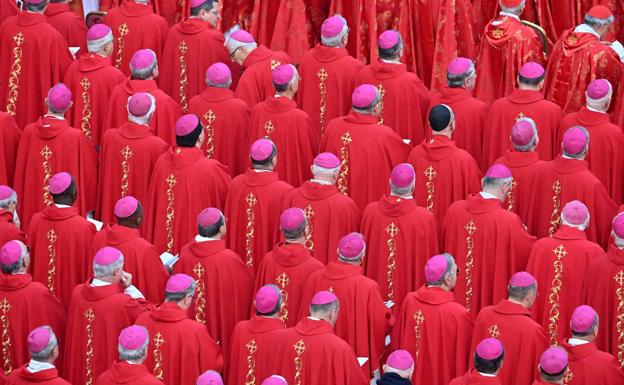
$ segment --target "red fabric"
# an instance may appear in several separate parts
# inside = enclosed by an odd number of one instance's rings
[[[88,282],[75,287],[68,312],[67,337],[64,344],[66,357],[64,361],[63,372],[68,381],[73,384],[84,383],[89,380],[86,376],[88,371],[87,362],[89,362],[93,381],[102,373],[107,370],[114,361],[118,359],[118,341],[116,337],[125,328],[133,324],[139,315],[149,309],[152,305],[142,300],[136,300],[125,294],[122,284],[113,284],[105,286],[93,287]],[[91,344],[88,344],[88,329],[92,332]],[[87,317],[92,313],[93,317],[91,324]],[[87,360],[87,352],[92,352],[91,358]]]
[[[45,99],[50,88],[57,83],[61,82],[66,71],[72,60],[66,41],[56,29],[46,22],[46,15],[21,11],[17,16],[8,18],[0,27],[0,110],[9,112],[14,110],[18,126],[23,127],[37,120],[47,109],[45,105]],[[20,59],[21,69],[17,75],[17,93],[13,108],[9,104],[8,99],[10,95],[9,81],[14,61],[16,60],[14,51],[17,47],[16,37],[21,32],[23,41],[19,47],[21,51]]]
[[[609,122],[609,115],[604,113],[588,110],[585,106],[579,111],[565,116],[561,123],[557,143],[561,143],[563,135],[568,128],[575,126],[581,126],[587,129],[590,137],[589,146],[589,151],[585,160],[589,163],[589,168],[604,185],[612,199],[618,204],[624,203],[624,178],[621,172],[619,172],[624,164],[624,157],[620,150],[624,145],[624,135],[621,127]]]
[[[598,350],[594,341],[586,344],[572,346],[566,342],[563,345],[569,355],[569,370],[573,376],[567,384],[588,384],[613,385],[624,383],[624,375],[617,359],[611,354]]]
[[[187,312],[176,304],[171,302],[165,302],[157,308],[148,313],[144,313],[137,319],[136,324],[144,326],[148,329],[150,340],[145,366],[156,376],[154,351],[160,349],[162,377],[165,384],[177,385],[192,384],[198,376],[207,370],[222,371],[223,367],[223,356],[220,348],[209,335],[206,327],[198,322],[188,319]],[[156,334],[161,336],[163,341],[162,346],[155,348]]]
[[[249,138],[249,145],[258,139],[267,138],[273,141],[277,148],[278,160],[275,170],[281,179],[294,186],[298,186],[311,177],[310,167],[317,152],[320,136],[319,132],[314,129],[312,121],[305,112],[297,108],[296,102],[286,97],[269,96],[266,100],[255,105],[251,111],[251,116]]]
[[[495,337],[502,343],[505,349],[505,364],[497,375],[503,384],[516,385],[529,385],[538,376],[538,367],[539,357],[548,346],[546,334],[540,325],[532,319],[530,310],[519,304],[503,299],[494,306],[486,307],[480,311],[475,322],[474,332],[471,351],[475,349],[478,343],[486,338]]]
[[[94,225],[81,216],[76,207],[60,208],[53,205],[46,208],[41,212],[34,215],[28,233],[28,239],[31,252],[31,268],[33,279],[47,286],[63,304],[67,309],[74,288],[87,279],[91,270],[91,242],[96,231]],[[56,239],[52,238],[52,233],[56,234]],[[54,276],[49,272],[54,269]]]
[[[203,285],[198,285],[195,294],[195,299],[188,311],[188,316],[205,325],[211,337],[222,347],[225,353],[229,350],[229,345],[233,329],[238,322],[247,319],[253,296],[254,277],[239,255],[226,248],[225,239],[201,242],[193,241],[185,245],[180,252],[179,259],[174,266],[174,273],[184,273],[190,275],[198,282],[203,280]],[[205,304],[200,307],[199,301]],[[203,266],[203,271],[199,268]]]
[[[138,385],[160,385],[163,383],[151,374],[143,364],[130,364],[125,361],[114,361],[110,368],[100,375],[94,385],[115,385],[127,383],[130,383]]]
[[[470,340],[473,329],[473,324],[466,309],[456,302],[453,292],[448,292],[438,287],[421,286],[417,291],[408,294],[402,304],[396,325],[393,331],[391,343],[393,349],[404,349],[410,352],[415,361],[415,369],[411,384],[424,384],[441,385],[448,384],[450,380],[466,372],[470,353]],[[421,322],[416,320],[422,318]]]
[[[65,335],[66,314],[62,304],[42,283],[33,282],[30,274],[17,274],[13,275],[3,274],[0,280],[0,295],[11,306],[6,315],[10,342],[6,356],[3,352],[3,357],[8,358],[12,368],[16,369],[20,366],[29,362],[30,356],[27,345],[27,338],[30,332],[41,325],[50,325],[60,342]]]
[[[160,137],[154,136],[149,127],[131,122],[126,122],[117,129],[107,130],[102,139],[102,144],[100,152],[100,162],[96,210],[98,218],[105,223],[115,223],[114,208],[116,201],[123,196],[132,196],[139,200],[142,204],[146,204],[149,182],[156,163],[160,156],[168,150],[169,146]]]
[[[517,119],[524,117],[532,118],[536,123],[539,140],[536,151],[541,160],[551,160],[555,154],[559,153],[561,149],[561,141],[557,139],[557,133],[563,114],[558,104],[545,100],[541,91],[516,89],[510,95],[496,100],[492,104],[485,122],[482,165],[483,170],[488,168],[499,157],[505,155],[506,150],[512,148],[510,137],[512,128]]]
[[[298,207],[305,211],[309,206],[312,210],[308,219],[310,235],[307,245],[314,257],[324,264],[336,260],[336,251],[338,243],[341,237],[348,233],[358,231],[360,227],[361,213],[352,199],[339,193],[335,185],[325,185],[306,180],[299,188],[292,190],[285,195],[283,208]]]
[[[251,19],[251,14],[253,10],[253,6],[254,0],[236,0],[232,1],[225,1],[219,5],[222,16],[222,29],[227,30],[238,23],[242,29],[249,30]]]
[[[15,163],[17,154],[17,150],[21,135],[21,130],[17,125],[14,117],[4,112],[0,111],[0,149],[3,149],[0,153],[0,184],[13,186],[14,174],[16,165]]]
[[[471,193],[480,192],[482,175],[474,158],[467,152],[457,148],[454,141],[445,136],[439,135],[434,135],[414,148],[409,155],[408,162],[414,167],[416,174],[414,197],[418,205],[424,207],[432,205],[431,209],[440,223],[443,220],[450,205],[457,200],[465,199]],[[433,187],[431,200],[429,203],[427,198],[429,194],[427,188],[428,178],[425,174],[430,167],[436,172],[431,181]]]
[[[257,270],[254,293],[267,284],[274,284],[281,290],[283,307],[279,310],[279,318],[283,320],[287,327],[292,327],[298,322],[300,313],[309,306],[309,302],[302,302],[303,291],[308,278],[316,271],[321,269],[325,266],[312,256],[305,246],[300,244],[279,242],[274,249],[265,255]],[[256,312],[254,307],[252,313]]]
[[[193,113],[199,116],[204,127],[210,125],[213,131],[212,158],[216,159],[228,167],[229,173],[233,177],[242,173],[248,168],[249,160],[247,151],[239,151],[241,144],[247,143],[250,117],[250,108],[244,101],[235,97],[232,90],[214,87],[207,87],[198,95],[192,98],[189,103],[189,113]],[[206,136],[202,149],[207,155],[208,141],[208,133],[204,132]],[[214,120],[209,122],[210,110],[214,115]]]
[[[166,250],[174,254],[178,253],[182,246],[191,240],[197,231],[197,215],[205,208],[211,207],[224,208],[226,195],[231,181],[224,166],[217,161],[205,158],[200,149],[195,147],[191,148],[177,147],[161,155],[154,168],[149,186],[147,203],[145,207],[145,237],[152,242],[159,252]],[[167,222],[169,198],[167,192],[171,190],[171,207],[173,211],[171,222],[170,235],[167,229]],[[166,180],[172,175],[177,182],[170,188]]]
[[[154,0],[155,12],[164,17],[170,26],[175,24],[186,18],[190,15],[190,1],[184,0],[177,1],[161,0]]]
[[[264,255],[272,249],[279,239],[279,217],[281,213],[282,201],[284,194],[294,188],[285,182],[278,180],[277,172],[258,172],[248,169],[247,172],[234,178],[228,192],[225,208],[225,215],[229,220],[227,230],[227,246],[243,258],[246,264],[256,272]],[[255,196],[256,203],[251,204],[247,203],[247,197]]]
[[[382,103],[383,108],[379,121],[394,129],[401,138],[410,140],[411,144],[419,144],[425,137],[425,127],[423,123],[426,119],[425,115],[430,101],[430,92],[419,78],[413,72],[407,72],[406,64],[387,63],[379,60],[363,68],[358,75],[357,84],[371,84],[383,90]]]
[[[133,284],[138,288],[148,301],[155,303],[161,303],[164,299],[164,289],[170,273],[164,267],[154,246],[146,240],[142,238],[138,229],[131,228],[120,225],[114,224],[104,228],[95,235],[92,242],[91,255],[95,255],[102,247],[108,246],[113,247],[121,251],[124,257],[124,270],[132,275]],[[89,271],[93,270],[89,267]]]
[[[339,48],[327,47],[320,44],[305,53],[299,66],[299,73],[300,77],[297,95],[299,107],[310,116],[317,130],[323,133],[329,121],[335,118],[349,114],[351,107],[351,96],[356,83],[358,73],[363,66],[361,62],[350,56],[346,48]],[[319,73],[323,68],[327,74],[325,82],[325,108],[323,116],[324,123],[321,125],[321,94]]]
[[[33,373],[28,371],[27,364],[18,369],[8,377],[6,384],[9,385],[22,385],[35,383],[45,385],[71,385],[71,384],[58,376],[58,372],[56,368],[52,369],[48,369]]]
[[[150,120],[150,125],[154,134],[170,144],[175,146],[175,124],[177,120],[183,113],[181,107],[168,95],[158,88],[155,80],[134,80],[128,78],[122,83],[121,83],[114,88],[110,96],[107,115],[104,125],[104,130],[112,128],[120,127],[128,121],[127,103],[129,97],[137,93],[144,92],[151,94],[155,99],[156,105],[156,109]]]
[[[551,40],[555,40],[569,29],[583,22],[584,16],[591,6],[591,2],[586,2],[578,0],[566,0],[558,3],[556,8],[552,8],[549,1],[542,0],[537,0],[536,3],[538,10],[538,15],[539,25],[543,26]],[[610,3],[608,7],[614,7]]]
[[[408,293],[415,290],[426,282],[423,273],[427,259],[439,252],[439,226],[434,214],[424,208],[417,205],[414,199],[406,199],[385,195],[377,202],[373,202],[366,207],[362,221],[362,232],[367,244],[367,256],[363,261],[365,275],[376,281],[380,288],[384,301],[394,301],[393,313],[397,313],[403,300]],[[390,239],[394,239],[394,243],[392,261],[390,257]],[[398,231],[395,235],[392,231]],[[389,289],[392,282],[392,290]],[[392,279],[388,278],[391,273]]]
[[[347,47],[349,54],[364,63],[373,63],[377,58],[377,50],[374,48],[377,40],[378,33],[376,0],[331,0],[329,8],[329,16],[339,14],[345,18],[350,29]]]
[[[280,341],[275,336],[286,328],[283,321],[277,318],[271,318],[254,315],[248,320],[239,322],[234,328],[225,372],[225,383],[228,385],[239,385],[244,383],[248,378],[248,374],[252,366],[247,357],[253,357],[254,369],[251,374],[258,381],[275,373],[269,369],[274,363],[272,353],[276,343]],[[252,345],[252,341],[255,343],[256,349],[253,353],[249,350]]]
[[[1,0],[0,3],[0,26],[4,21],[4,20],[12,16],[16,15],[19,11],[19,10],[15,1],[13,0]]]
[[[63,3],[49,3],[45,11],[47,22],[60,32],[67,42],[69,47],[80,47],[80,49],[76,55],[82,55],[87,53],[87,48],[86,35],[88,29],[83,17],[72,11],[69,4]]]
[[[243,72],[239,80],[235,93],[236,97],[242,99],[251,107],[258,103],[275,94],[271,76],[273,68],[280,64],[292,63],[291,58],[283,52],[277,51],[273,51],[262,45],[260,45],[249,54],[242,64]]]
[[[536,242],[531,252],[526,270],[534,276],[539,283],[537,297],[532,308],[533,319],[540,323],[550,336],[550,342],[562,342],[571,334],[569,321],[575,308],[583,304],[582,297],[583,281],[589,264],[595,259],[603,257],[605,253],[600,246],[592,242],[587,241],[584,232],[563,224],[551,237],[542,238]],[[556,276],[555,266],[561,246],[567,254],[561,256],[560,277]]]
[[[442,249],[454,256],[461,273],[457,279],[456,294],[459,302],[467,308],[473,316],[482,308],[496,303],[507,296],[508,279],[516,272],[524,270],[535,238],[529,234],[517,215],[502,208],[499,199],[485,199],[479,194],[469,196],[466,200],[455,202],[449,209],[442,225],[442,238],[445,244]],[[472,267],[468,266],[468,244],[473,245],[471,258],[473,262]],[[476,228],[471,236],[467,228],[471,222]],[[471,279],[472,294],[467,293],[468,279]],[[467,241],[470,237],[472,242]]]
[[[109,99],[114,88],[126,79],[121,71],[111,65],[111,57],[107,58],[91,53],[86,53],[81,56],[69,66],[64,78],[64,82],[72,92],[74,104],[68,112],[68,118],[71,125],[82,130],[90,138],[92,143],[97,146],[100,144],[106,117]],[[81,84],[89,84],[86,88]],[[84,82],[86,78],[88,83]]]
[[[273,33],[270,44],[271,49],[285,52],[292,58],[295,63],[299,63],[306,52],[310,47],[308,36],[308,30],[309,26],[306,13],[307,1],[301,0],[280,0],[276,14],[281,16],[276,18],[273,30]],[[275,4],[276,0],[265,1],[265,2]]]
[[[388,335],[394,323],[394,317],[384,303],[377,282],[363,275],[363,270],[361,266],[336,261],[330,263],[322,269],[310,275],[305,287],[301,300],[301,304],[309,304],[315,293],[324,290],[330,290],[337,296],[340,304],[340,311],[334,328],[336,335],[344,340],[351,346],[357,357],[367,357],[370,359],[361,367],[364,373],[372,377],[372,373],[379,369],[381,357],[385,350],[385,336]],[[308,306],[302,306],[299,313],[299,318],[304,319],[309,313]]]
[[[510,94],[514,91],[519,70],[526,62],[536,62],[543,65],[546,61],[541,40],[533,28],[523,25],[522,22],[512,17],[504,16],[499,16],[487,24],[484,35],[480,45],[476,69],[478,74],[475,87],[475,96],[480,99],[489,103],[497,99]]]
[[[280,17],[278,19],[278,11],[280,11],[280,0],[275,1],[267,0],[253,0],[253,10],[250,16],[250,21],[249,32],[255,37],[255,41],[259,44],[270,46],[276,23],[280,19],[287,15],[279,13]]]
[[[481,375],[476,369],[471,369],[463,376],[457,377],[449,382],[449,385],[501,385],[501,381],[498,376],[493,377]]]
[[[610,198],[605,188],[592,172],[588,170],[588,164],[585,160],[565,159],[560,155],[552,161],[546,163],[535,171],[531,197],[529,201],[530,212],[526,222],[529,232],[540,237],[548,236],[551,219],[558,219],[561,210],[565,204],[573,200],[578,200],[587,205],[591,219],[586,232],[588,240],[598,243],[604,248],[608,243],[611,231],[611,222],[617,211],[617,206]],[[553,199],[555,195],[559,195],[559,208],[555,213]],[[560,194],[554,194],[553,187],[556,181],[560,181]],[[553,218],[552,214],[556,214]]]
[[[21,231],[17,224],[13,222],[13,213],[9,211],[4,209],[0,209],[0,245],[3,245],[7,242],[14,240],[19,240],[26,244],[26,234]]]
[[[118,7],[112,8],[106,15],[103,22],[111,28],[114,40],[114,49],[111,57],[113,64],[117,68],[121,70],[126,76],[130,76],[130,59],[135,52],[141,49],[150,49],[156,53],[159,63],[162,57],[162,51],[169,29],[167,22],[163,17],[153,12],[151,4],[140,4],[131,0],[126,0]],[[121,36],[122,25],[126,25],[127,33],[123,36]],[[121,50],[121,54],[117,53]]]
[[[362,211],[368,203],[378,200],[385,192],[387,188],[387,181],[394,166],[404,161],[409,151],[409,147],[402,140],[390,127],[377,124],[377,117],[372,115],[365,115],[352,111],[346,116],[334,119],[330,122],[321,140],[319,152],[330,152],[342,158],[344,152],[348,153],[348,160],[344,158],[340,173],[346,173],[345,184],[348,194],[355,202]],[[345,145],[341,138],[347,132],[353,140]],[[347,151],[342,151],[343,147]]]
[[[93,147],[79,130],[69,126],[67,121],[45,116],[24,129],[17,152],[14,188],[18,195],[19,200],[18,211],[23,229],[27,231],[32,216],[46,207],[46,195],[51,203],[51,196],[48,192],[45,168],[45,147],[52,153],[46,163],[49,168],[48,178],[57,173],[63,171],[68,173],[73,177],[77,190],[77,199],[74,205],[82,215],[95,208],[95,199],[97,184],[97,156]]]

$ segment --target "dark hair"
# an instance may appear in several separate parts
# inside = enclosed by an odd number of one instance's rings
[[[44,10],[48,4],[48,0],[44,0],[42,3],[38,4],[26,3],[26,10],[32,12],[40,13],[44,11]]]
[[[304,232],[307,225],[307,220],[304,220],[301,225],[296,228],[291,230],[281,229],[282,233],[283,233],[286,240],[292,240],[296,239],[301,236],[303,232]]]
[[[51,195],[54,202],[60,201],[64,201],[66,198],[70,200],[75,201],[74,195],[76,194],[76,186],[73,178],[72,176],[72,180],[68,188],[64,191],[58,194],[54,194],[50,192],[50,196]]]
[[[140,202],[138,202],[137,208],[133,214],[125,218],[122,218],[115,216],[117,223],[120,224],[131,223],[136,222],[137,218],[141,217],[143,214],[143,208]]]
[[[260,161],[255,160],[252,158],[251,160],[252,164],[252,168],[260,168],[260,169],[268,167],[271,162],[275,157],[277,154],[277,149],[275,145],[274,144],[272,152],[268,158],[267,156],[267,159]]]
[[[224,223],[224,219],[222,215],[216,223],[215,221],[215,224],[203,227],[199,225],[198,226],[198,230],[199,234],[203,237],[213,237],[219,233],[221,227]]]
[[[277,84],[273,83],[274,89],[275,87],[276,92],[280,93],[285,92],[287,91],[291,82],[289,82],[285,84]]]
[[[530,292],[536,292],[536,284],[534,283],[528,286],[513,286],[509,285],[508,288],[508,296],[513,299],[521,301],[521,300],[525,299]]]
[[[521,76],[523,75],[518,75],[518,82],[526,85],[535,87],[536,86],[545,78],[545,72],[543,75],[537,78],[528,78]]]
[[[553,374],[545,372],[540,366],[539,371],[542,377],[545,381],[551,382],[556,381],[562,378],[567,368],[567,365],[562,371]]]
[[[255,313],[255,314],[261,316],[272,316],[279,311],[280,307],[281,307],[282,301],[281,294],[280,297],[276,305],[271,311],[264,313],[259,312],[256,308]]]
[[[451,112],[449,108],[443,105],[436,105],[430,110],[429,115],[429,123],[433,131],[439,132],[445,129],[450,124],[452,116]]]
[[[395,59],[400,50],[403,48],[403,42],[401,37],[399,36],[397,43],[393,46],[389,48],[385,49],[378,47],[378,54],[381,59],[390,60]]]
[[[321,312],[322,313],[326,313],[335,308],[338,307],[338,301],[335,301],[327,304],[315,305],[310,304],[310,312],[313,313]]]
[[[194,147],[200,135],[203,130],[203,126],[199,120],[197,127],[190,133],[184,136],[176,136],[176,144],[181,147]]]
[[[214,6],[215,1],[217,0],[206,0],[205,2],[200,5],[196,7],[192,7],[190,10],[190,14],[193,16],[197,16],[203,8],[206,12],[210,12]]]
[[[504,351],[498,358],[491,360],[487,360],[481,357],[475,353],[474,358],[474,365],[476,370],[482,373],[492,374],[496,373],[496,371],[500,369],[503,360],[505,355]]]

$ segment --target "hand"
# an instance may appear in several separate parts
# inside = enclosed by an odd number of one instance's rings
[[[128,273],[129,272],[122,271],[121,276],[121,281],[125,289],[131,286],[132,286],[132,274]]]

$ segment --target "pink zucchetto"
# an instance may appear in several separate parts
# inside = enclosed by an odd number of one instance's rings
[[[223,385],[223,380],[218,372],[212,370],[208,370],[199,376],[196,382],[196,385]]]
[[[431,257],[427,262],[425,268],[425,276],[426,280],[430,283],[439,281],[444,275],[448,267],[448,261],[446,255],[441,254]]]
[[[610,94],[612,88],[611,84],[608,80],[604,79],[594,79],[588,86],[586,90],[586,96],[591,99],[598,100],[603,98]]]
[[[40,326],[31,331],[27,338],[28,350],[32,353],[38,353],[42,351],[47,347],[50,342],[52,335],[50,328],[45,326]]]
[[[207,208],[201,211],[197,217],[197,221],[198,225],[202,227],[206,227],[211,226],[215,224],[220,220],[223,215],[219,209],[210,207],[212,208]]]
[[[566,130],[563,136],[563,148],[566,153],[574,155],[582,152],[585,148],[587,146],[588,138],[587,134],[584,130],[577,126],[570,128]]]
[[[72,95],[71,91],[66,85],[62,83],[58,83],[51,88],[48,93],[47,98],[47,103],[53,110],[58,111],[64,111],[69,107],[71,103]]]
[[[0,185],[0,201],[2,201],[8,199],[13,196],[13,195],[17,193],[10,187],[5,185]]]
[[[548,374],[557,374],[561,373],[565,370],[568,365],[568,355],[566,351],[562,348],[557,346],[558,347],[551,347],[544,351],[541,356],[539,361],[539,365],[542,370]]]
[[[461,75],[469,71],[473,66],[473,62],[469,59],[463,57],[459,57],[452,60],[447,67],[447,72],[452,75]]]
[[[4,244],[0,249],[0,264],[4,266],[9,266],[15,264],[21,257],[24,250],[20,241],[13,240]]]
[[[136,350],[141,348],[146,345],[149,337],[147,329],[142,326],[135,325],[124,328],[121,332],[118,338],[118,343],[123,349],[128,350]]]
[[[356,87],[352,94],[352,105],[357,108],[364,108],[368,107],[376,100],[378,92],[375,86],[368,84],[363,84],[357,87]]]
[[[105,246],[107,247],[100,248],[95,255],[93,262],[98,265],[103,266],[109,265],[119,260],[122,256],[121,251],[113,247]]]
[[[404,371],[408,370],[414,366],[414,362],[413,358],[409,352],[405,350],[396,350],[389,355],[386,364],[389,367],[398,370]]]
[[[579,333],[584,333],[588,331],[594,324],[597,318],[597,314],[595,310],[591,307],[587,305],[581,305],[574,310],[571,317],[571,327],[572,331]]]
[[[213,64],[207,69],[206,73],[206,77],[211,84],[219,85],[226,84],[231,78],[231,70],[226,64],[219,62]]]
[[[128,99],[128,103],[127,108],[129,114],[135,117],[140,117],[144,116],[148,114],[152,108],[153,99],[150,94],[142,92],[134,94]]]
[[[154,65],[156,58],[154,51],[147,49],[142,49],[135,52],[132,56],[130,61],[130,65],[131,69],[135,70],[139,70],[146,69]]]
[[[255,298],[255,307],[258,312],[263,314],[267,314],[275,309],[279,301],[280,295],[279,291],[275,285],[270,284],[261,287],[257,292]]]
[[[103,24],[96,24],[89,28],[86,35],[87,41],[93,41],[102,39],[106,37],[110,34],[112,34],[111,30],[107,25]]]
[[[195,8],[200,6],[206,2],[206,0],[191,0],[190,2],[190,6],[191,8]]]
[[[300,227],[305,222],[306,218],[304,212],[300,208],[296,207],[292,207],[283,211],[280,217],[280,228],[284,230],[294,230]]]
[[[335,294],[329,291],[318,291],[312,298],[310,304],[313,305],[324,305],[332,303],[338,300]]]
[[[127,196],[119,199],[116,203],[114,207],[114,215],[118,218],[124,219],[129,217],[133,215],[137,210],[139,206],[139,201],[135,198],[131,196]]]
[[[194,114],[185,114],[176,120],[175,131],[176,136],[180,136],[180,137],[188,135],[196,129],[200,123],[199,117]]]
[[[515,146],[526,146],[530,144],[534,137],[535,131],[533,126],[529,120],[523,119],[517,120],[512,128],[510,137],[512,142]]]
[[[616,216],[615,217],[612,222],[612,229],[616,236],[620,238],[624,239],[624,213],[621,213]]]
[[[72,177],[69,173],[65,172],[60,172],[55,174],[50,178],[49,185],[49,189],[50,193],[55,195],[60,194],[66,191],[70,186],[72,182]]]
[[[397,31],[393,30],[386,30],[379,36],[378,40],[378,44],[379,48],[384,49],[388,49],[394,47],[399,41],[399,37],[400,37]]]
[[[260,139],[253,142],[250,149],[250,154],[252,159],[256,161],[261,162],[266,160],[270,157],[273,152],[274,146],[273,142],[267,139]]]
[[[340,257],[347,260],[359,258],[364,252],[366,247],[363,235],[357,232],[353,232],[344,236],[339,240],[338,247],[338,253]]]
[[[481,341],[477,346],[475,351],[478,356],[483,359],[488,360],[494,360],[500,357],[504,352],[504,348],[502,344],[498,339],[492,338],[488,338]]]
[[[344,28],[345,22],[341,17],[337,16],[333,16],[324,20],[321,26],[321,33],[322,37],[328,38],[332,38],[338,36]]]
[[[277,375],[271,375],[271,376],[267,378],[263,381],[261,385],[288,385],[288,384],[285,378],[281,376]]]
[[[238,42],[246,44],[253,43],[255,42],[253,36],[248,32],[242,29],[238,29],[230,34],[229,38]]]
[[[45,1],[47,0],[27,0],[24,2],[30,4],[34,5],[41,4]]]
[[[295,67],[291,64],[279,64],[272,72],[272,83],[279,85],[284,85],[290,83],[293,79],[295,75]]]
[[[337,168],[341,166],[341,162],[338,157],[332,153],[326,152],[318,155],[314,158],[313,163],[318,167],[326,169],[333,169]]]
[[[175,274],[170,277],[167,281],[165,291],[168,293],[178,293],[183,292],[189,289],[194,283],[194,281],[192,277],[186,274],[183,274]]]
[[[583,203],[577,200],[574,200],[567,203],[562,210],[562,214],[566,222],[573,225],[580,225],[585,224],[589,216],[589,212],[587,206]]]
[[[502,164],[495,164],[491,166],[490,166],[486,172],[485,177],[492,178],[498,178],[503,179],[512,178],[512,174],[510,169],[504,165]]]
[[[414,182],[415,178],[415,173],[414,169],[412,165],[408,163],[401,163],[393,168],[390,178],[393,186],[400,188],[404,188],[410,186]]]
[[[521,67],[519,71],[519,75],[527,79],[536,79],[544,76],[545,71],[544,67],[539,64],[535,62],[528,62]]]
[[[518,287],[527,287],[536,284],[536,280],[530,273],[523,271],[522,272],[518,272],[514,274],[511,278],[509,282],[509,286]]]

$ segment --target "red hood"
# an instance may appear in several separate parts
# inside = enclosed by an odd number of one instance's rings
[[[140,238],[140,230],[123,226],[117,224],[113,224],[108,227],[105,231],[105,244],[115,246],[125,243],[134,239]]]
[[[119,134],[127,138],[134,139],[143,138],[148,137],[153,135],[153,130],[147,125],[137,124],[133,122],[128,121],[121,125],[118,129]]]
[[[485,35],[489,43],[496,48],[500,48],[507,43],[507,42],[523,24],[521,22],[511,17],[503,16],[489,22],[485,30]]]
[[[0,274],[0,289],[4,291],[13,291],[18,290],[29,285],[32,281],[32,276],[29,274],[12,274],[10,275]]]
[[[512,149],[507,149],[504,155],[504,158],[507,164],[511,167],[521,167],[529,165],[540,161],[538,153],[533,151],[529,152],[519,152]]]
[[[563,41],[563,48],[566,53],[573,53],[585,48],[586,46],[599,41],[598,37],[591,33],[580,33],[574,32],[574,28],[573,28],[563,33],[561,37]]]
[[[17,24],[21,26],[30,26],[47,22],[47,17],[43,14],[33,13],[24,11],[20,11],[17,15]]]
[[[531,316],[531,311],[520,304],[515,303],[505,299],[498,302],[493,308],[496,313],[508,315],[524,315],[530,318]]]
[[[570,361],[579,361],[589,356],[598,351],[596,344],[594,342],[590,342],[585,344],[579,345],[570,345],[566,340],[563,344],[563,346],[568,353]]]
[[[18,374],[19,378],[23,379],[24,383],[33,383],[48,382],[58,377],[58,372],[56,368],[48,369],[32,373],[27,370],[27,364],[20,368]]]
[[[330,280],[340,280],[345,279],[363,274],[363,270],[361,266],[348,264],[343,262],[337,261],[328,264],[324,269],[323,273],[326,278]]]
[[[80,294],[88,301],[93,302],[98,301],[116,294],[123,293],[125,289],[121,283],[117,284],[113,284],[104,286],[96,286],[94,287],[90,286],[90,280],[82,286],[80,290]]]
[[[306,261],[313,257],[305,246],[300,244],[292,244],[281,242],[272,250],[273,256],[275,261],[282,266],[295,266],[301,264]]]
[[[405,64],[401,63],[387,63],[379,59],[379,60],[371,64],[371,68],[374,75],[378,80],[385,80],[392,79],[398,77],[407,72],[407,68]]]
[[[575,117],[578,122],[584,127],[589,127],[598,126],[610,123],[609,114],[601,112],[588,110],[584,105],[576,114]]]
[[[281,329],[285,329],[286,327],[284,323],[281,319],[277,318],[271,318],[260,316],[254,314],[251,318],[247,323],[247,327],[249,331],[255,334],[258,333],[263,333],[275,330]]]
[[[215,254],[220,252],[226,249],[226,245],[225,240],[210,240],[212,241],[198,242],[192,241],[189,247],[192,253],[198,258],[208,257]]]
[[[273,172],[256,172],[250,169],[245,172],[243,181],[247,185],[253,187],[265,186],[278,180],[278,176],[277,172],[271,171]]]
[[[50,139],[55,137],[70,127],[67,121],[63,119],[58,119],[51,117],[41,117],[36,123],[36,129],[37,135],[44,139]]]
[[[168,152],[166,153],[169,158],[171,165],[173,169],[180,169],[188,166],[200,160],[203,156],[202,150],[195,147],[176,147],[174,148],[170,148]]]
[[[278,114],[287,112],[297,107],[296,102],[286,97],[281,97],[269,96],[264,102],[263,104],[266,110],[273,114]]]
[[[150,376],[150,373],[144,365],[140,365],[130,364],[124,361],[115,361],[109,369],[110,373],[110,379],[116,384],[126,384],[130,385],[138,383],[137,381],[141,378],[145,376]]]
[[[607,255],[610,261],[611,261],[615,264],[620,266],[624,265],[624,249],[620,249],[614,245],[610,245],[608,251]]]
[[[584,160],[564,158],[559,154],[552,162],[554,170],[559,173],[563,174],[579,172],[579,171],[588,170],[588,162]]]
[[[71,12],[69,4],[63,3],[52,3],[50,2],[47,7],[45,13],[46,16],[52,16],[65,12]]]
[[[80,71],[87,72],[94,71],[101,68],[113,65],[110,57],[103,57],[97,54],[93,53],[85,53],[78,58],[78,64]]]
[[[472,91],[459,87],[444,87],[440,92],[440,99],[439,104],[451,104],[459,102],[466,99],[472,98]]]
[[[78,209],[74,207],[60,208],[53,205],[45,208],[42,212],[42,216],[48,220],[57,221],[61,221],[78,215],[79,213]]]
[[[121,84],[122,89],[129,95],[134,94],[140,92],[150,93],[158,88],[157,84],[155,80],[139,80],[128,78]]]
[[[343,57],[348,56],[348,51],[344,48],[340,48],[328,47],[318,44],[313,51],[313,57],[320,62],[325,63],[331,62],[339,59]]]
[[[156,321],[169,322],[178,322],[183,320],[188,319],[187,312],[181,308],[175,303],[171,302],[165,302],[151,312],[150,317]]]
[[[234,98],[234,93],[232,90],[219,87],[207,87],[202,91],[201,95],[206,101],[211,102],[219,102],[230,99]]]
[[[379,200],[379,204],[378,206],[380,210],[385,216],[394,217],[398,217],[403,216],[411,212],[418,207],[414,199],[407,199],[394,196],[385,195]]]
[[[415,296],[422,302],[434,305],[439,305],[450,302],[454,301],[455,299],[454,293],[451,291],[446,291],[439,287],[428,287],[424,285],[415,292]]]
[[[299,321],[295,327],[295,330],[299,333],[305,336],[310,336],[324,334],[333,334],[334,331],[330,323],[324,320],[313,320],[307,317],[305,317]]]
[[[335,185],[325,185],[308,181],[305,181],[301,186],[299,190],[302,196],[309,200],[314,201],[326,199],[330,197],[339,193]]]
[[[533,90],[516,89],[507,97],[510,101],[516,104],[531,104],[544,99],[544,95],[541,91]]]
[[[188,18],[174,26],[177,30],[184,34],[190,35],[191,34],[196,34],[205,30],[210,27],[209,23],[205,22],[198,18]]]
[[[501,207],[501,201],[495,198],[491,199],[486,199],[482,197],[479,193],[469,195],[467,199],[466,198],[468,212],[472,214],[480,214],[494,210]]]
[[[453,141],[449,138],[443,135],[433,135],[432,137],[424,140],[421,145],[424,151],[426,152],[428,160],[435,162],[441,161],[443,159],[447,158],[455,153],[458,149]]]
[[[147,15],[153,12],[151,4],[140,4],[133,1],[125,1],[120,5],[119,9],[122,14],[126,16],[133,17],[138,17]]]

